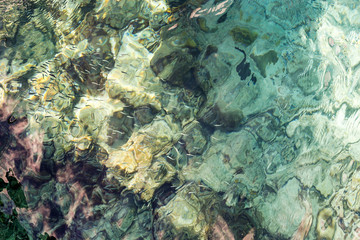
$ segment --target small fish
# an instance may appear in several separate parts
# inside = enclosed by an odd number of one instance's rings
[[[12,115],[10,115],[10,117],[8,119],[8,123],[11,124],[15,122],[16,122],[17,119]]]
[[[138,148],[137,150],[145,154],[145,152]]]
[[[112,129],[113,132],[116,132],[121,134],[125,134],[125,132],[123,132],[116,130]]]
[[[174,146],[174,148],[179,156],[180,155],[181,155],[177,148]]]

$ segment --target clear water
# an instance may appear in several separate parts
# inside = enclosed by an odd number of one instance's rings
[[[357,1],[277,0],[167,0],[92,0],[88,1],[42,0],[0,0],[0,220],[0,239],[310,239],[360,239],[359,199],[360,117],[359,65],[360,61],[360,21]]]

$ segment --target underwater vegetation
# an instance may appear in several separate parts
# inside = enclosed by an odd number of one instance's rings
[[[6,173],[6,178],[7,182],[0,178],[0,193],[4,193],[6,190],[6,194],[2,194],[1,197],[3,201],[0,198],[0,209],[1,207],[0,216],[0,239],[17,239],[21,240],[30,239],[22,225],[20,224],[17,211],[15,207],[22,208],[28,208],[27,202],[23,191],[21,185],[14,176],[12,176],[13,173],[11,169]],[[44,235],[40,235],[38,239],[45,240],[52,240],[56,238],[50,237],[46,232]],[[7,196],[11,197],[9,200]],[[14,203],[14,205],[11,204]]]

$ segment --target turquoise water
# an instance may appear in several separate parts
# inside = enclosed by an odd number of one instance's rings
[[[360,21],[357,1],[277,0],[177,0],[82,0],[78,1],[44,0],[0,1],[0,226],[0,239],[240,239],[244,240],[257,239],[360,239],[359,201],[360,119],[359,71],[360,61]]]

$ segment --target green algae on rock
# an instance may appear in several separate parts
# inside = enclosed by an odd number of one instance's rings
[[[251,30],[245,27],[234,27],[229,33],[232,37],[235,42],[238,42],[243,44],[247,46],[251,45],[256,39],[257,39],[258,35],[255,31],[251,31]]]
[[[255,62],[257,67],[260,71],[261,74],[265,79],[266,75],[266,68],[270,63],[274,64],[278,61],[278,57],[276,51],[272,50],[269,51],[261,55],[257,55],[251,54],[250,56]]]

